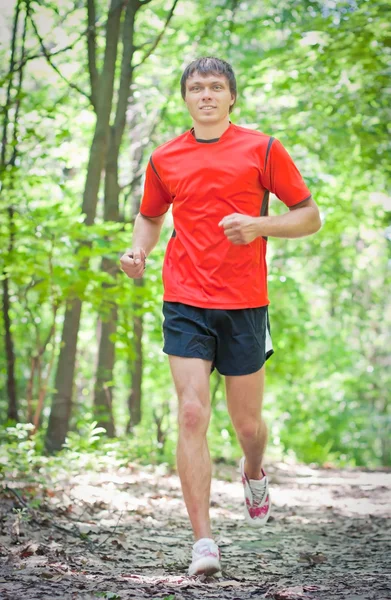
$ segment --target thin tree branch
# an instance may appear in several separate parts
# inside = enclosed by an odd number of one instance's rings
[[[17,491],[17,490],[5,485],[5,490],[10,493],[14,495],[19,505],[27,509],[31,516],[31,520],[35,523],[41,527],[43,522],[38,518],[42,516],[40,511],[36,509],[32,509],[29,505],[21,496]],[[67,529],[67,528],[57,524],[54,520],[51,525],[57,529],[69,535],[86,541],[88,545],[91,552],[95,552],[96,543],[91,540],[86,536],[81,537],[80,529],[74,525],[71,530]]]
[[[31,55],[26,55],[24,59],[14,68],[14,73],[16,73],[23,69],[24,66],[30,61],[39,58],[45,57],[45,53],[39,53]],[[89,30],[85,30],[73,43],[69,45],[54,52],[51,52],[50,55],[51,58],[74,48],[75,46],[82,38],[87,32]],[[9,74],[0,80],[0,88],[4,86],[5,83],[9,77]]]
[[[104,540],[98,544],[97,548],[99,549],[101,547],[112,537],[113,537],[119,524],[122,517],[124,511],[121,511],[117,522],[114,528]]]
[[[95,0],[87,0],[88,27],[87,32],[88,65],[90,79],[91,93],[91,101],[96,113],[97,111],[99,76],[96,58],[96,11]]]
[[[74,1],[74,6],[68,11],[61,16],[60,11],[60,7],[56,7],[55,3],[51,2],[50,3],[40,0],[39,4],[51,10],[59,17],[59,21],[56,25],[57,27],[62,25],[67,19],[69,15],[73,15],[76,10],[83,8],[84,0],[80,0]]]
[[[11,92],[13,83],[13,79],[15,62],[16,40],[20,9],[20,0],[19,0],[15,9],[15,13],[12,37],[11,50],[10,64],[8,77],[9,79],[7,89],[6,100],[4,110],[4,114],[2,138],[0,165],[0,172],[5,168],[6,162],[7,133],[9,121],[9,109],[11,101]]]
[[[134,66],[134,69],[142,65],[147,59],[154,51],[163,37],[168,26],[173,16],[178,0],[174,0],[173,4],[168,14],[167,18],[163,28],[160,34],[156,38],[154,42],[149,50],[144,56],[140,63]],[[141,3],[142,6],[148,3],[150,0]]]
[[[88,29],[86,29],[76,38],[74,42],[65,47],[60,49],[53,52],[48,52],[50,59],[66,51],[73,49],[78,42],[83,38],[86,33],[88,33]],[[47,57],[43,52],[31,55],[26,55],[23,61],[22,60],[16,68],[15,66],[15,72],[20,70],[28,61],[33,60],[38,58]]]
[[[30,20],[36,35],[40,43],[41,48],[45,57],[50,65],[57,73],[69,86],[77,91],[91,102],[91,97],[82,90],[76,85],[69,81],[61,72],[56,65],[52,62],[50,53],[46,48],[43,41],[42,37],[40,35],[36,25],[33,19],[30,14]]]
[[[20,68],[19,73],[18,85],[16,95],[16,105],[14,117],[13,138],[13,150],[11,158],[9,162],[10,166],[15,166],[18,149],[17,146],[18,128],[18,124],[19,114],[21,103],[21,96],[23,81],[24,70]],[[26,39],[27,29],[27,25],[30,12],[30,0],[26,0],[26,10],[25,14],[22,38],[21,59],[23,61],[25,54]]]
[[[87,27],[72,43],[65,47],[50,53],[48,49],[47,52],[51,58],[52,58],[74,48],[79,41],[87,34],[89,33],[89,27]],[[34,54],[28,55],[25,56],[24,60],[20,62],[16,67],[15,65],[13,72],[17,72],[24,67],[25,64],[30,61],[39,58],[48,57],[42,52]],[[103,28],[106,24],[95,21],[94,26],[94,34],[98,28]],[[4,87],[3,86],[9,77],[9,74],[0,80],[0,87]],[[146,42],[143,46],[148,44]],[[55,10],[56,14],[59,13]]]

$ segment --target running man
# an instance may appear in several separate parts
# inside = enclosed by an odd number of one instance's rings
[[[208,57],[195,60],[186,67],[181,79],[181,92],[193,122],[193,128],[159,147],[153,152],[147,167],[143,199],[135,223],[132,248],[121,257],[121,269],[131,278],[142,278],[146,259],[158,242],[166,212],[172,206],[174,230],[167,247],[163,267],[164,352],[168,354],[170,367],[178,398],[178,424],[177,467],[186,506],[195,538],[189,575],[212,574],[220,570],[220,551],[212,536],[209,512],[211,477],[211,463],[206,437],[211,412],[209,381],[211,372],[215,367],[225,378],[228,411],[243,451],[240,468],[244,492],[245,521],[252,527],[264,526],[269,517],[271,505],[267,477],[262,465],[268,431],[261,416],[266,360],[273,354],[268,313],[266,250],[268,237],[293,238],[303,237],[317,232],[322,227],[318,208],[293,161],[280,142],[269,135],[232,124],[229,118],[237,97],[235,76],[231,66],[223,60]],[[269,192],[274,193],[290,210],[279,216],[268,216]]]

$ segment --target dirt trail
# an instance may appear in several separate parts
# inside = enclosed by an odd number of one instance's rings
[[[7,483],[15,492],[3,488],[0,503],[0,598],[7,600],[73,600],[151,598],[162,600],[202,599],[241,600],[264,598],[279,600],[337,600],[391,600],[391,533],[390,528],[391,472],[347,471],[278,464],[269,466],[273,504],[273,517],[263,530],[252,530],[245,525],[242,513],[242,490],[237,469],[220,465],[216,466],[212,488],[211,512],[214,530],[222,552],[223,570],[221,577],[205,579],[187,577],[192,541],[177,476],[166,472],[164,467],[141,468],[135,464],[115,472],[88,473],[57,485],[45,498],[45,505],[38,510],[32,509],[20,482]]]

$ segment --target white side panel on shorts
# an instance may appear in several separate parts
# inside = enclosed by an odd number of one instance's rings
[[[265,349],[266,355],[269,351],[273,350],[272,340],[267,326],[266,328],[266,334],[265,345]]]

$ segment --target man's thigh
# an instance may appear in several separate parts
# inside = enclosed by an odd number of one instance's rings
[[[258,420],[261,413],[264,392],[265,370],[265,365],[260,369],[252,374],[237,376],[225,376],[227,404],[229,413],[233,422],[236,423],[240,420]]]
[[[185,401],[193,401],[200,402],[204,407],[209,407],[210,403],[210,385],[211,361],[204,360],[196,358],[191,358],[169,355],[169,361],[171,372],[177,393],[180,405]]]

